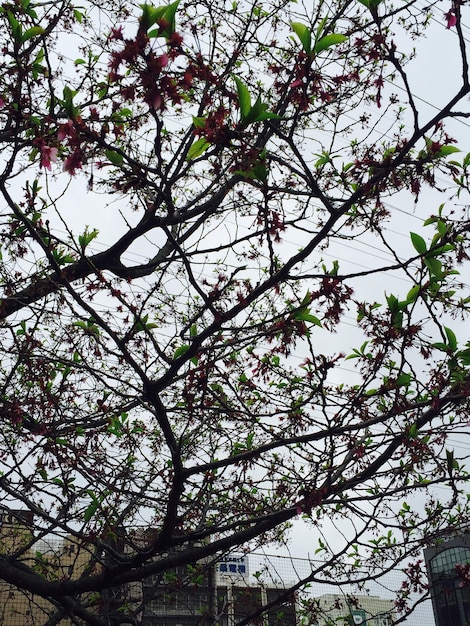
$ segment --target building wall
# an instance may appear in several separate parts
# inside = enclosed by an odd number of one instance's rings
[[[467,582],[458,574],[456,566],[464,566],[470,563],[470,533],[463,533],[443,541],[439,544],[424,551],[424,555],[429,579],[431,586],[431,593],[435,622],[436,626],[468,626],[470,622],[470,589]]]
[[[297,622],[295,600],[291,599],[285,600],[280,600],[280,594],[284,594],[284,589],[279,588],[236,586],[217,587],[217,593],[220,622],[220,626],[230,626],[253,614],[262,607],[274,602],[275,606],[271,607],[263,616],[254,618],[252,623],[257,625],[270,626],[295,626]]]
[[[5,626],[34,626],[44,623],[45,619],[54,611],[54,607],[49,603],[33,595],[22,592],[12,586],[0,581],[0,625]],[[32,515],[22,511],[0,512],[0,549],[3,556],[16,555],[23,560],[26,565],[35,566],[34,554],[28,546],[32,538],[31,526],[32,522]]]
[[[212,587],[205,585],[194,587],[175,588],[170,585],[165,587],[155,587],[147,591],[142,626],[202,626],[216,623],[220,626],[231,626],[248,617],[269,602],[276,600],[282,590],[248,586],[237,586],[233,585]],[[267,626],[296,626],[296,614],[294,602],[284,602],[269,610],[266,616],[254,618],[252,624]]]
[[[316,599],[314,611],[310,620],[307,619],[309,625],[314,626],[335,626],[351,624],[359,626],[391,626],[396,618],[393,601],[384,599],[377,596],[365,595],[343,596],[332,594],[325,594]]]
[[[229,556],[217,563],[199,563],[197,567],[180,567],[159,576],[151,577],[144,581],[109,590],[101,595],[89,609],[108,617],[123,616],[122,607],[125,603],[132,613],[137,615],[140,626],[211,626],[216,623],[220,626],[231,626],[255,613],[263,606],[274,603],[265,615],[253,618],[253,626],[296,626],[298,618],[294,597],[283,597],[285,591],[281,580],[262,584],[249,573],[247,556],[235,557]],[[26,564],[43,573],[49,579],[71,578],[79,577],[89,562],[90,556],[85,546],[80,547],[70,538],[49,543],[45,540],[38,541],[28,547],[32,539],[31,520],[22,514],[0,517],[0,549],[3,554],[19,553]],[[335,624],[350,623],[365,626],[389,626],[394,616],[392,602],[373,596],[359,596],[352,602],[329,593],[316,599],[317,609],[310,619],[303,621],[304,626],[328,626],[338,619]],[[42,626],[57,608],[43,599],[22,592],[0,581],[0,626]],[[71,620],[64,618],[56,622],[59,626],[71,626]],[[442,626],[461,626],[452,621]]]
[[[0,551],[3,556],[9,556],[14,555],[29,567],[40,573],[49,580],[64,578],[78,578],[89,561],[90,554],[84,548],[80,549],[72,539],[40,540],[31,544],[32,536],[31,526],[32,522],[32,515],[22,511],[0,514]],[[38,596],[24,592],[0,580],[0,626],[42,626],[50,616],[56,614],[57,608],[51,603]],[[61,626],[71,626],[72,622],[66,617],[56,623]]]

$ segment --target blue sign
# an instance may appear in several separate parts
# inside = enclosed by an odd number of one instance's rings
[[[240,576],[244,577],[248,575],[248,567],[247,558],[244,556],[227,556],[220,560],[217,564],[217,568],[218,572],[222,575],[235,576]]]

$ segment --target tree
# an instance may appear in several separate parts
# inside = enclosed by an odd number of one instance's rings
[[[371,577],[419,556],[420,547],[446,529],[468,524],[468,504],[460,489],[468,478],[464,462],[448,437],[467,434],[470,346],[459,332],[470,311],[465,282],[468,236],[466,197],[470,156],[460,151],[448,127],[468,117],[468,62],[459,1],[422,7],[414,0],[397,6],[386,0],[335,0],[310,6],[284,0],[182,1],[158,7],[128,3],[15,0],[1,5],[0,137],[2,144],[1,314],[2,510],[33,514],[33,534],[20,544],[2,546],[0,573],[2,580],[57,607],[48,625],[67,615],[84,624],[109,624],[97,609],[106,591],[245,546],[281,541],[294,519],[302,517],[323,560],[321,571],[334,571],[338,582],[367,562]],[[444,105],[429,115],[413,92],[411,46],[435,19],[446,25],[447,56],[462,77]],[[46,563],[36,542],[55,535],[68,538],[88,554],[78,578]],[[399,246],[387,226],[395,211],[388,204],[396,195],[404,210],[427,218]],[[338,261],[338,242],[373,244],[381,256],[362,268]],[[342,524],[342,542],[321,529]],[[132,529],[146,527],[138,541]]]

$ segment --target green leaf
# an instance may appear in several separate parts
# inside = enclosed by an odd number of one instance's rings
[[[397,377],[395,383],[397,387],[401,387],[403,386],[407,387],[410,385],[411,379],[411,374],[403,372]]]
[[[55,438],[54,441],[54,443],[58,445],[67,446],[69,445],[69,441],[63,438]]]
[[[421,286],[419,285],[414,285],[410,290],[407,295],[406,300],[407,304],[409,304],[414,303],[417,299],[419,295],[421,290]]]
[[[379,6],[382,1],[383,0],[358,0],[359,2],[365,6],[370,9],[375,9]]]
[[[440,236],[443,237],[447,234],[447,224],[442,220],[437,220],[436,228]]]
[[[425,240],[418,234],[411,231],[410,235],[412,242],[413,245],[418,254],[423,254],[427,252],[427,248]]]
[[[322,32],[325,30],[326,25],[328,21],[328,15],[325,15],[319,22],[315,32],[315,41],[318,41]]]
[[[86,490],[91,499],[92,500],[90,504],[87,508],[84,513],[84,518],[85,522],[89,522],[105,499],[109,492],[106,491],[98,497],[95,494],[92,490]]]
[[[280,119],[280,116],[277,115],[268,111],[268,104],[262,102],[260,97],[258,97],[254,105],[250,109],[247,115],[243,116],[242,117],[243,124],[246,126],[252,123],[269,119]]]
[[[444,145],[439,149],[438,154],[440,156],[447,156],[454,153],[462,151],[460,149],[455,146],[449,145]]]
[[[252,174],[254,179],[258,180],[263,183],[266,182],[268,173],[267,170],[266,166],[262,163],[257,163],[252,169]]]
[[[458,469],[458,467],[459,467],[457,462],[454,458],[454,454],[453,450],[450,450],[446,449],[446,454],[447,468],[449,473],[451,474],[454,469]]]
[[[163,17],[165,9],[165,7],[159,7],[157,8],[147,4],[140,5],[142,10],[142,14],[140,18],[140,25],[143,30],[147,30]]]
[[[65,102],[70,103],[72,102],[74,95],[76,95],[76,91],[75,93],[70,87],[66,85],[66,86],[63,87],[63,97]]]
[[[67,86],[63,87],[63,98],[64,98],[62,103],[65,110],[71,119],[73,119],[78,115],[80,111],[78,107],[73,104],[73,99],[77,92],[78,91],[74,91]]]
[[[124,159],[122,154],[112,150],[107,150],[106,149],[105,154],[107,158],[111,163],[115,165],[119,165],[122,164]]]
[[[291,26],[293,30],[299,39],[302,45],[304,52],[309,55],[311,54],[311,32],[308,26],[304,25],[303,23],[297,22],[291,22]]]
[[[187,344],[183,344],[175,350],[173,357],[173,359],[177,359],[183,355],[189,350],[190,346]]]
[[[176,0],[176,1],[172,3],[165,7],[165,12],[164,10],[163,18],[170,26],[169,31],[170,29],[170,34],[174,33],[176,26],[176,12],[178,8],[180,0]]]
[[[395,295],[391,294],[390,296],[386,296],[387,303],[392,317],[392,322],[395,328],[401,328],[403,323],[403,311],[407,305],[407,301],[399,301]]]
[[[444,274],[442,270],[442,263],[438,260],[434,258],[424,258],[424,262],[430,273],[433,276],[438,280],[442,280],[444,278]]]
[[[319,168],[331,162],[331,158],[329,153],[325,151],[321,155],[319,154],[314,156],[319,156],[319,158],[315,163],[315,168]]]
[[[145,331],[151,330],[158,327],[157,323],[148,322],[148,314],[140,318],[136,318],[131,332],[132,336],[140,332]]]
[[[268,108],[268,104],[262,102],[260,95],[252,107],[251,102],[251,97],[248,89],[238,77],[234,76],[237,87],[241,121],[243,126],[246,126],[252,123],[269,119],[281,119],[280,116],[267,110]]]
[[[251,110],[251,98],[249,92],[247,88],[238,77],[235,76],[234,79],[236,83],[238,95],[240,111],[242,119],[243,120],[247,117]]]
[[[206,122],[206,118],[204,117],[197,117],[193,116],[192,118],[194,127],[197,128],[202,128],[205,126]]]
[[[54,259],[59,266],[62,266],[71,263],[75,261],[74,257],[69,254],[67,254],[63,248],[59,248],[55,249],[52,249],[52,254]]]
[[[468,366],[470,366],[470,347],[466,349],[458,352],[456,355],[461,361],[463,365]]]
[[[86,334],[91,335],[99,336],[100,332],[99,327],[94,323],[92,318],[85,322],[80,320],[81,321],[76,321],[71,324],[74,326],[80,328],[85,331]]]
[[[98,236],[99,232],[96,228],[89,232],[88,227],[87,227],[82,235],[79,235],[78,240],[82,251],[84,251],[91,241],[92,241]]]
[[[21,5],[26,14],[34,20],[37,20],[38,16],[36,12],[32,7],[31,4],[31,0],[21,0]]]
[[[451,351],[454,352],[457,350],[457,341],[455,333],[449,328],[445,326],[444,325],[444,330],[446,334],[448,342],[448,346]]]
[[[22,42],[22,27],[11,11],[7,11],[7,16],[12,32],[14,40],[18,44]]]
[[[168,39],[175,31],[176,25],[175,16],[180,0],[176,0],[176,2],[160,7],[154,7],[148,4],[140,5],[142,12],[140,20],[141,28],[147,31],[151,27],[160,22],[165,22],[168,26],[163,30],[157,29],[148,33],[148,37],[153,37],[162,36]]]
[[[106,153],[106,158],[114,165],[120,165],[124,161],[124,157],[118,152],[113,151],[115,150],[106,150],[105,155]]]
[[[195,141],[191,146],[188,151],[186,158],[187,162],[195,159],[202,155],[211,145],[204,137],[201,137]]]
[[[258,180],[263,183],[266,182],[268,173],[267,169],[264,163],[260,162],[253,165],[249,170],[236,170],[234,173],[248,179],[253,180]]]
[[[387,303],[390,310],[393,315],[399,311],[398,300],[396,296],[392,294],[388,296],[386,296]]]
[[[40,34],[44,33],[44,29],[42,27],[38,26],[34,26],[25,31],[22,35],[21,39],[22,43],[23,43],[36,36]]]
[[[320,327],[322,326],[321,322],[316,316],[312,315],[308,309],[307,308],[303,308],[296,312],[294,316],[296,320],[301,321],[309,322],[315,325]]]
[[[270,119],[281,119],[281,116],[271,112],[264,109],[264,110],[259,113],[253,113],[253,119],[251,119],[250,113],[245,121],[246,124],[254,122],[267,120]],[[267,108],[268,104],[263,104],[263,107]]]
[[[315,43],[314,50],[315,53],[318,53],[334,45],[342,43],[348,39],[348,37],[344,35],[332,33],[323,37]]]

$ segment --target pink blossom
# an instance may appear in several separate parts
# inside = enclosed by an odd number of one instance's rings
[[[301,85],[303,81],[301,79],[297,79],[289,85],[291,89],[292,88],[295,88]]]
[[[41,155],[40,158],[40,167],[43,167],[51,171],[51,164],[57,162],[57,156],[58,150],[56,147],[52,147],[42,144],[40,150]]]
[[[0,98],[0,108],[3,108],[5,104],[5,101],[3,97],[1,95]]]
[[[78,148],[66,158],[64,162],[64,171],[67,171],[71,176],[75,175],[77,169],[81,169],[82,167],[83,154],[82,149]]]
[[[451,10],[445,14],[445,18],[447,21],[447,29],[449,29],[454,26],[455,26],[457,22],[457,18],[453,11]]]
[[[62,142],[65,137],[73,135],[74,129],[72,120],[68,120],[68,122],[59,126],[59,129],[57,135],[57,139]]]

